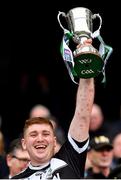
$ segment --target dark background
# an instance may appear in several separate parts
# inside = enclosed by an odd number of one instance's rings
[[[101,105],[105,116],[108,121],[112,121],[119,120],[120,116],[120,106],[121,102],[120,85],[120,43],[121,39],[120,16],[120,8],[119,4],[115,4],[112,2],[109,4],[104,1],[83,0],[77,1],[61,1],[54,2],[46,1],[41,4],[40,2],[18,3],[5,3],[0,5],[0,80],[0,113],[2,117],[2,130],[7,138],[11,139],[17,136],[22,130],[22,128],[32,106],[38,103],[43,104],[50,108],[51,111],[59,120],[64,129],[67,130],[70,121],[73,115],[75,104],[75,96],[77,88],[77,85],[72,82],[69,76],[60,54],[59,50],[63,32],[58,23],[57,18],[58,11],[62,11],[66,13],[73,7],[87,7],[94,13],[98,13],[101,15],[103,22],[101,30],[101,34],[104,40],[108,45],[112,46],[114,51],[109,60],[106,67],[106,75],[107,79],[105,87],[101,82],[99,78],[96,79],[96,87],[95,102]]]

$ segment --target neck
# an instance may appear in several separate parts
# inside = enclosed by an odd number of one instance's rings
[[[42,164],[38,164],[40,165],[36,164],[36,165],[31,163],[31,161],[29,165],[30,169],[35,169],[36,171],[39,167],[39,169],[47,168],[45,167],[49,166],[50,162],[49,162]]]

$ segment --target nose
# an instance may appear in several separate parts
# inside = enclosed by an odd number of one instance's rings
[[[44,138],[42,134],[38,134],[37,139],[39,141],[43,141]]]
[[[103,156],[104,154],[105,156],[108,155],[110,151],[108,150],[104,150],[103,152]]]

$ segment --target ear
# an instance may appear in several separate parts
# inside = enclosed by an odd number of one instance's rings
[[[59,150],[61,147],[61,146],[57,141],[56,137],[55,136],[55,141],[54,150],[54,154],[56,154]]]
[[[54,140],[54,147],[56,147],[57,143],[57,139],[55,135]]]
[[[22,137],[21,141],[23,149],[26,150],[26,145],[24,137],[23,139]]]
[[[11,167],[12,161],[12,156],[8,154],[6,157],[6,160],[8,167]]]

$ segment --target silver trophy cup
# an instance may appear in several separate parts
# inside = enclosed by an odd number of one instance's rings
[[[102,27],[101,26],[102,20],[99,14],[92,14],[92,13],[89,9],[82,7],[77,7],[72,9],[66,14],[63,12],[61,12],[62,16],[63,16],[66,18],[69,31],[72,33],[72,40],[77,44],[77,48],[75,49],[73,53],[74,59],[74,71],[76,72],[77,76],[83,78],[87,78],[96,77],[102,70],[104,63],[104,62],[97,49],[92,46],[92,44],[86,45],[84,43],[85,40],[90,39],[92,38],[93,30],[93,20],[98,17],[100,20],[100,24],[98,30]],[[59,22],[61,27],[64,29],[64,28],[60,22]]]

